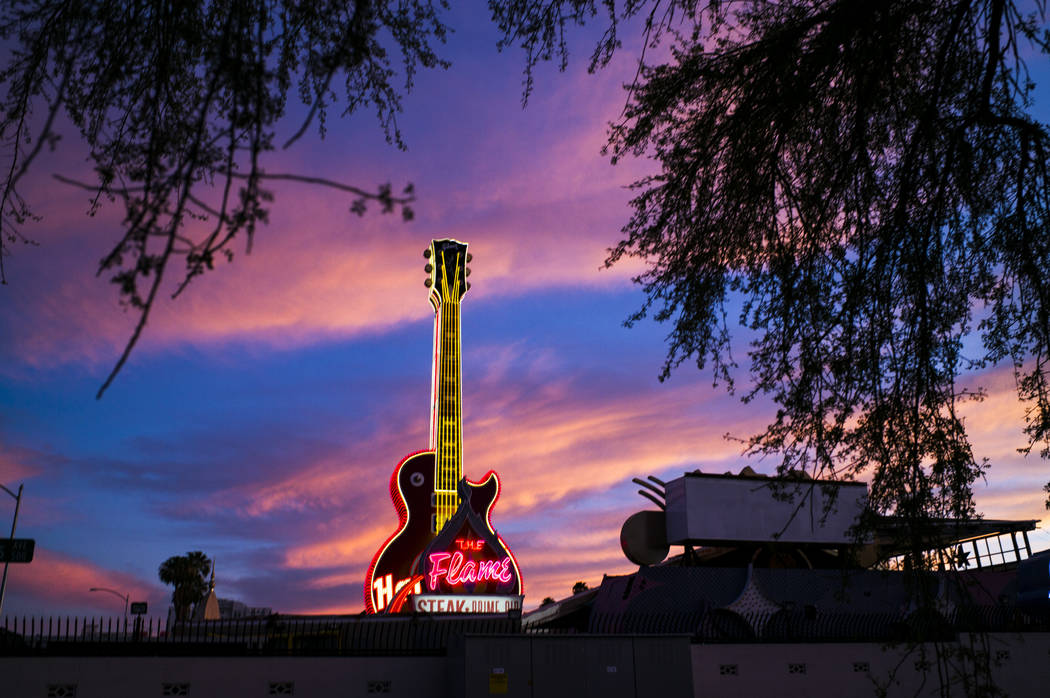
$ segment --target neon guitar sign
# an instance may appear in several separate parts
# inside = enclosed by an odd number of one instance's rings
[[[491,470],[479,481],[466,480],[462,473],[462,432],[460,302],[470,285],[467,280],[471,258],[465,243],[450,239],[433,241],[424,252],[430,301],[435,311],[434,342],[430,422],[430,449],[408,455],[395,469],[390,480],[390,494],[399,518],[399,527],[378,550],[366,574],[364,594],[366,612],[398,612],[410,596],[427,592],[521,595],[522,589],[520,573],[513,555],[491,525],[489,515],[499,496],[500,484],[497,474]]]

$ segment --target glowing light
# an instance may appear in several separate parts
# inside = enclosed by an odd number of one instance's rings
[[[466,595],[457,594],[455,595],[423,595],[413,597],[413,609],[419,612],[430,613],[504,613],[521,609],[521,596]]]
[[[392,574],[387,574],[377,578],[373,581],[372,586],[376,594],[375,611],[383,610],[391,600],[395,598],[395,594],[399,594],[405,586],[411,583],[415,586],[409,593],[419,593],[422,591],[421,582],[412,578],[402,579],[394,583]]]
[[[428,589],[435,590],[443,577],[446,583],[452,586],[460,586],[464,584],[488,581],[497,581],[505,584],[512,581],[513,575],[510,566],[511,561],[509,557],[496,560],[467,560],[459,550],[451,554],[444,552],[430,553],[429,558]]]

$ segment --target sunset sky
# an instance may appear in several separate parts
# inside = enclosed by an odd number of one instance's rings
[[[626,185],[649,170],[645,160],[612,165],[600,154],[609,121],[619,116],[634,67],[630,44],[608,70],[587,75],[585,32],[565,74],[544,66],[527,108],[521,108],[522,55],[494,50],[497,35],[482,13],[453,12],[454,33],[444,51],[453,68],[420,74],[399,120],[408,151],[388,146],[370,113],[330,123],[327,138],[306,137],[267,166],[366,186],[415,183],[415,221],[371,212],[361,219],[348,213],[350,200],[327,190],[291,184],[278,187],[269,225],[258,232],[252,252],[194,282],[180,299],[161,302],[132,358],[100,402],[94,397],[129,336],[134,316],[121,311],[113,284],[94,276],[97,262],[117,236],[123,211],[113,205],[89,219],[86,193],[55,182],[50,173],[90,174],[74,137],[40,165],[25,194],[44,219],[26,229],[40,246],[17,246],[5,261],[8,285],[0,289],[0,483],[25,486],[17,536],[37,539],[35,562],[10,567],[5,614],[107,614],[122,611],[119,600],[87,589],[106,586],[150,603],[151,615],[163,615],[171,594],[157,579],[157,567],[169,556],[200,549],[217,561],[218,595],[287,613],[357,612],[362,609],[362,582],[371,556],[398,523],[387,493],[390,474],[403,455],[427,447],[433,311],[427,300],[421,252],[432,238],[452,237],[470,243],[473,287],[462,302],[464,471],[471,478],[495,468],[504,484],[492,521],[517,556],[524,577],[527,609],[546,596],[564,597],[577,579],[592,585],[633,568],[619,549],[619,528],[629,514],[648,507],[629,480],[636,476],[676,477],[685,471],[773,470],[775,463],[743,459],[730,435],[746,438],[772,417],[768,402],[743,406],[688,363],[660,384],[667,328],[648,321],[628,330],[621,323],[644,299],[630,280],[637,262],[601,269],[628,216]],[[1021,457],[1023,416],[1008,369],[966,378],[988,389],[989,398],[965,411],[977,456],[991,459],[987,481],[978,484],[978,508],[989,518],[1049,519],[1041,489],[1050,468],[1036,455]],[[15,501],[0,492],[0,532],[8,532]],[[1050,547],[1047,530],[1030,536],[1036,550]],[[299,122],[290,118],[281,135],[292,134]]]

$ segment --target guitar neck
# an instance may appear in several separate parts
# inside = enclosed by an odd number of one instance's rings
[[[446,521],[454,515],[459,505],[457,486],[462,474],[461,342],[460,333],[460,294],[458,275],[443,277],[440,302],[436,302],[433,402],[431,429],[431,446],[435,452],[435,532],[440,531]],[[457,263],[452,260],[444,260],[449,265]]]

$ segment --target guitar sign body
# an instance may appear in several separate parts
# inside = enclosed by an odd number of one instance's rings
[[[408,456],[397,466],[390,480],[390,495],[399,516],[399,529],[379,548],[366,577],[366,610],[373,613],[384,610],[393,598],[412,577],[420,573],[422,552],[435,538],[436,499],[433,486],[436,459],[434,451],[421,451]],[[491,471],[479,482],[466,481],[470,488],[470,508],[491,527],[488,515],[499,496],[499,480],[495,472]],[[422,593],[422,583],[417,580],[413,593]]]
[[[466,244],[453,240],[434,240],[426,251],[429,295],[435,310],[434,354],[430,430],[430,449],[410,454],[396,467],[390,479],[390,496],[399,517],[399,526],[377,551],[366,575],[364,591],[365,610],[370,613],[399,610],[407,597],[424,591],[422,554],[459,510],[461,502],[465,503],[513,564],[515,595],[521,592],[520,576],[512,555],[492,528],[489,515],[499,495],[500,483],[496,472],[490,471],[479,481],[464,480],[462,472],[461,376],[459,304],[469,285],[465,279],[470,273],[465,264],[471,260]]]

